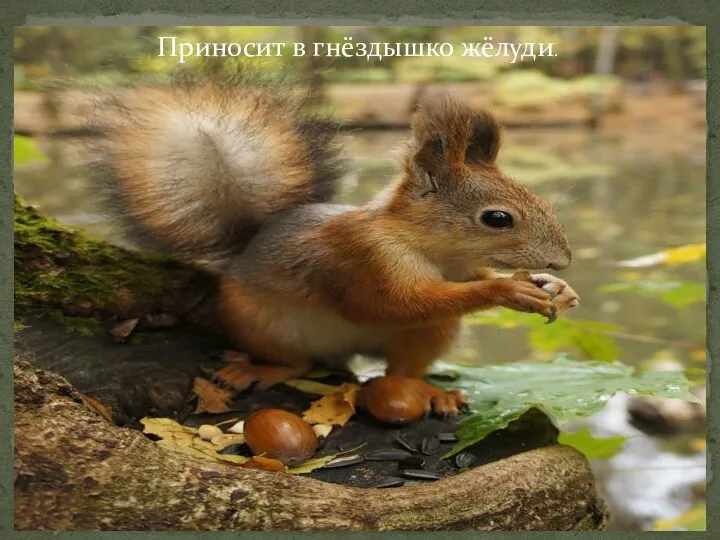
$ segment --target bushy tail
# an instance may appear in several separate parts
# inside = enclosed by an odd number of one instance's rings
[[[255,86],[247,75],[237,77],[194,80],[186,76],[167,89],[135,89],[120,91],[95,103],[88,127],[95,135],[88,147],[88,157],[102,197],[115,216],[119,217],[133,239],[144,247],[164,252],[185,260],[206,260],[219,267],[234,253],[241,251],[267,218],[299,205],[327,201],[333,196],[342,166],[334,136],[337,129],[321,119],[311,117],[302,112],[302,99],[291,87]]]

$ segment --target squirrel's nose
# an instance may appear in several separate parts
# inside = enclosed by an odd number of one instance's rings
[[[572,258],[571,253],[569,249],[560,257],[556,258],[553,262],[549,263],[548,268],[555,270],[562,270],[567,268],[570,266]]]

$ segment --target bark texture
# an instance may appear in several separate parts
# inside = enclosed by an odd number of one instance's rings
[[[209,462],[159,447],[136,430],[115,427],[82,402],[82,398],[63,377],[35,368],[23,360],[15,360],[15,528],[23,530],[503,530],[572,530],[601,528],[607,513],[595,490],[593,476],[584,456],[566,446],[552,446],[519,454],[434,483],[382,490],[363,490],[296,476],[241,468]]]

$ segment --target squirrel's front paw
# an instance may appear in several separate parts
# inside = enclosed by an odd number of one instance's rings
[[[534,313],[538,313],[548,318],[548,322],[554,321],[557,316],[557,312],[552,293],[548,292],[531,281],[511,279],[496,279],[491,282],[493,287],[493,293],[497,300],[496,304],[516,311]]]
[[[529,277],[530,281],[542,289],[550,293],[553,298],[558,315],[567,310],[579,306],[579,296],[567,282],[550,274],[536,274]]]

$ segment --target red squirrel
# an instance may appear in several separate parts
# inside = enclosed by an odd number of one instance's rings
[[[206,265],[221,276],[219,310],[225,328],[237,347],[268,363],[233,363],[217,374],[241,390],[255,383],[265,388],[307,373],[316,361],[338,365],[357,353],[384,357],[388,375],[423,378],[433,361],[446,353],[458,336],[463,314],[499,306],[554,318],[559,312],[578,305],[578,295],[565,281],[548,274],[532,274],[528,280],[514,279],[496,270],[566,268],[572,261],[566,235],[552,208],[527,188],[502,172],[496,162],[501,143],[501,129],[494,116],[448,99],[424,104],[414,115],[400,173],[372,201],[357,207],[330,203],[343,170],[335,134],[324,122],[305,112],[297,95],[273,88],[224,84],[214,80],[182,84],[170,92],[150,91],[109,99],[91,121],[99,136],[90,153],[106,199],[143,246]],[[428,400],[439,414],[454,414],[464,398],[423,383]]]

